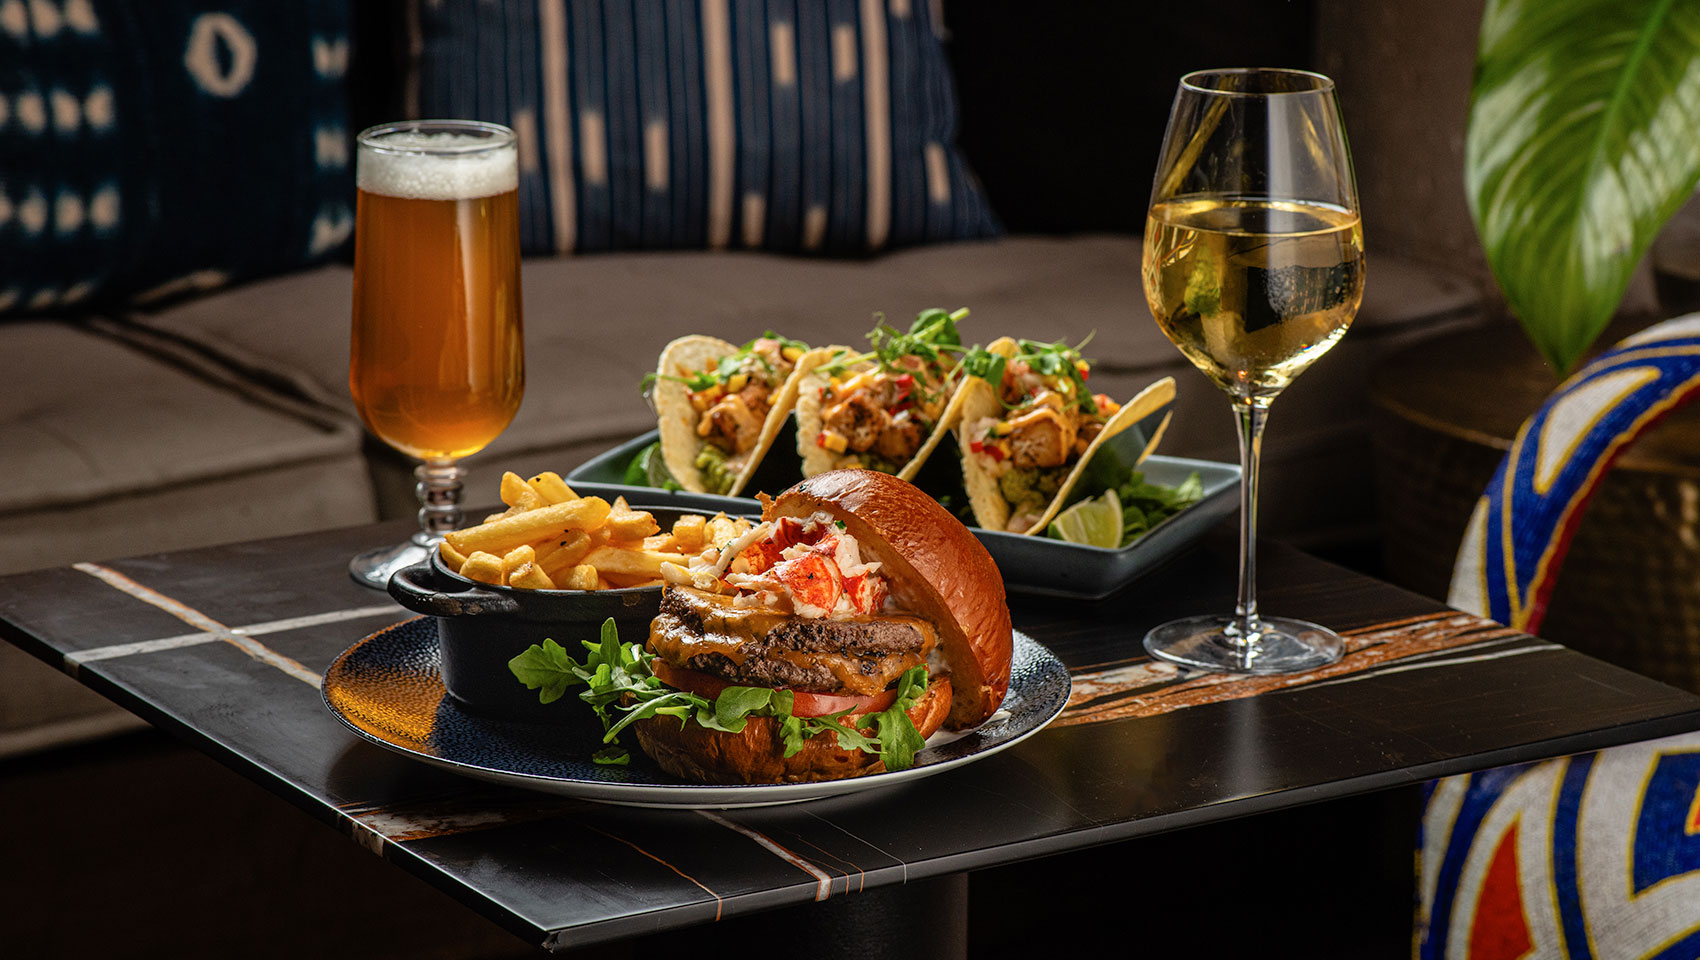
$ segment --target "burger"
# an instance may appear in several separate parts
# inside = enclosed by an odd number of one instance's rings
[[[1000,707],[1009,685],[1012,653],[1011,625],[1000,574],[983,545],[937,501],[901,479],[869,470],[834,470],[806,480],[765,503],[761,522],[736,540],[706,551],[689,567],[665,568],[667,584],[641,660],[658,684],[684,692],[697,709],[651,711],[631,723],[640,745],[663,769],[682,778],[705,783],[781,783],[841,779],[907,766],[924,740],[942,727],[958,731],[981,724]]]

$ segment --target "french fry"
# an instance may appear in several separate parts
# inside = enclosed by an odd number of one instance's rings
[[[602,498],[588,497],[530,510],[475,527],[451,532],[445,536],[456,549],[471,556],[469,551],[481,550],[492,553],[504,554],[516,547],[561,530],[598,528],[607,521],[611,506]]]
[[[592,534],[582,530],[565,531],[558,541],[558,549],[549,555],[551,562],[568,566],[575,565],[596,546]]]
[[[619,547],[610,545],[598,548],[585,557],[583,563],[595,566],[601,573],[632,574],[642,575],[647,580],[661,577],[661,564],[668,562],[683,565],[687,559],[681,554],[656,553]]]
[[[543,472],[529,479],[527,483],[546,503],[553,504],[578,499],[578,495],[555,472]]]
[[[706,524],[706,545],[721,547],[737,536],[737,522],[720,513],[713,518],[708,520]]]
[[[555,585],[552,579],[537,565],[532,563],[526,563],[515,569],[509,576],[508,585],[513,587],[531,589],[555,589]]]
[[[533,510],[546,505],[547,501],[524,480],[512,472],[505,472],[501,478],[500,489],[501,500],[512,508],[516,508],[523,511]]]
[[[679,550],[685,553],[695,553],[703,550],[706,531],[707,518],[701,515],[687,514],[679,517],[673,526],[672,533]]]
[[[551,557],[559,551],[561,544],[560,536],[546,539],[533,544],[534,562],[541,566]]]
[[[571,568],[583,562],[584,558],[594,547],[587,536],[582,536],[580,540],[563,546],[538,564],[555,581],[560,582]],[[572,531],[571,533],[584,533],[581,531]]]
[[[475,551],[469,555],[459,573],[468,579],[494,585],[501,585],[504,581],[504,571],[502,565],[502,558],[491,553],[480,551]]]
[[[599,578],[596,567],[586,564],[581,564],[569,568],[564,577],[558,581],[558,588],[572,590],[597,590]]]
[[[439,542],[438,550],[445,566],[449,569],[458,573],[464,565],[467,558],[445,540]]]
[[[445,565],[475,580],[524,588],[585,590],[657,586],[664,582],[690,582],[689,559],[711,546],[721,548],[753,527],[750,521],[720,513],[711,518],[701,514],[683,514],[664,532],[651,511],[633,509],[623,496],[611,503],[596,497],[582,498],[555,472],[542,472],[526,480],[511,471],[502,476],[500,494],[508,509],[489,516],[483,524],[450,533],[438,547]]]
[[[524,544],[506,553],[501,560],[505,578],[510,578],[518,568],[535,564],[536,560],[536,550],[529,544]]]
[[[660,528],[653,515],[646,511],[634,511],[615,508],[611,512],[608,524],[611,539],[620,540],[639,540],[659,533]]]

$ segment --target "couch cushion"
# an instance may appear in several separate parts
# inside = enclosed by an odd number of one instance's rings
[[[741,341],[771,328],[810,343],[860,343],[877,309],[904,323],[920,308],[969,306],[972,313],[962,326],[965,340],[987,342],[1005,333],[1046,340],[1096,335],[1086,350],[1109,392],[1126,393],[1164,373],[1177,373],[1183,398],[1220,399],[1162,335],[1145,308],[1139,273],[1140,240],[1120,235],[1069,238],[1018,237],[916,248],[865,261],[826,261],[750,253],[674,252],[527,260],[524,269],[528,395],[515,421],[489,452],[501,454],[624,438],[654,422],[638,395],[638,381],[670,338],[699,331]],[[140,323],[206,344],[248,365],[295,379],[303,391],[349,410],[347,380],[350,271],[328,267],[245,287],[137,318]],[[1328,367],[1348,367],[1372,339],[1423,332],[1474,314],[1480,293],[1459,279],[1395,258],[1373,260],[1363,308],[1351,334],[1307,378]],[[1232,424],[1224,412],[1206,442],[1189,442],[1190,422],[1172,434],[1176,449],[1232,454]],[[294,335],[280,338],[272,332],[286,325]]]
[[[0,517],[14,534],[20,517],[48,511],[105,507],[124,497],[166,495],[191,485],[213,483],[278,468],[358,462],[359,433],[344,420],[288,398],[274,398],[248,384],[237,382],[185,349],[141,331],[126,334],[112,327],[24,320],[0,326],[0,354],[23,361],[8,366],[8,389],[0,393],[0,448],[8,451],[9,489]],[[297,512],[306,503],[321,504],[325,524],[364,519],[361,504],[344,494],[302,490],[295,504],[276,507]],[[256,520],[279,532],[288,528],[271,520],[261,504],[208,504],[194,523],[260,512]],[[92,540],[82,552],[58,550],[45,563],[114,553]],[[15,569],[26,559],[12,551],[17,539],[10,535],[0,553],[0,568]],[[128,524],[100,532],[100,537],[127,537],[124,527],[150,522],[138,515]],[[207,542],[204,534],[169,537],[180,544]]]
[[[0,450],[6,450],[8,496],[0,511],[0,573],[370,521],[376,512],[357,429],[343,419],[229,379],[194,353],[139,330],[117,335],[91,326],[42,321],[0,323],[0,356],[12,358],[0,400]],[[140,725],[128,713],[12,647],[0,642],[0,758]]]

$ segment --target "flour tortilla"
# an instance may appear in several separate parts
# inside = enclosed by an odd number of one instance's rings
[[[739,346],[715,337],[692,335],[673,340],[661,353],[651,397],[657,416],[663,462],[673,477],[684,489],[694,492],[707,492],[695,460],[705,441],[695,433],[701,416],[691,405],[689,387],[667,377],[681,376],[680,371],[696,372],[713,367],[720,358],[738,352]],[[772,406],[764,422],[757,443],[725,495],[738,496],[778,436],[796,401],[800,372],[804,369],[800,360],[784,382],[775,389]]]
[[[831,379],[818,371],[842,351],[855,355],[849,347],[834,346],[811,351],[798,361],[798,395],[796,404],[797,450],[802,462],[802,471],[805,479],[837,468],[853,453],[836,453],[819,445],[817,441],[823,427],[824,404],[821,398],[822,389],[829,385]],[[952,394],[933,430],[911,460],[896,475],[906,481],[912,481],[948,431],[955,427],[965,395],[960,388]],[[850,375],[875,368],[878,364],[872,359],[849,366]]]
[[[959,392],[962,402],[956,429],[961,454],[964,485],[978,526],[985,529],[1005,531],[1011,515],[1011,508],[1001,491],[998,479],[970,450],[967,432],[969,425],[984,417],[1000,417],[1005,413],[996,386],[976,377],[968,380]],[[1053,499],[1038,521],[1020,533],[1028,535],[1042,533],[1067,500],[1070,493],[1101,444],[1174,400],[1175,394],[1174,378],[1164,377],[1146,387],[1121,407],[1078,458]],[[1139,455],[1140,462],[1156,448],[1166,430],[1170,418],[1166,415]],[[1015,355],[1016,343],[1004,337],[986,349],[1009,358]]]

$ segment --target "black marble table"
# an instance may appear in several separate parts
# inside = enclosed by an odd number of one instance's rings
[[[1048,729],[1001,754],[912,784],[788,806],[726,811],[648,810],[597,805],[464,779],[367,744],[328,713],[318,690],[321,671],[352,642],[409,615],[386,598],[352,585],[343,570],[352,553],[405,536],[405,525],[391,524],[0,577],[0,635],[345,832],[354,841],[455,896],[532,943],[555,950],[702,924],[764,909],[850,895],[1018,860],[1461,773],[1700,728],[1700,698],[1275,545],[1265,545],[1260,569],[1264,610],[1326,622],[1347,635],[1347,655],[1336,665],[1300,676],[1239,679],[1179,672],[1145,658],[1139,642],[1147,627],[1171,617],[1232,608],[1232,546],[1196,550],[1108,600],[1096,603],[1016,600],[1015,625],[1055,651],[1069,667],[1075,688],[1068,708]]]

